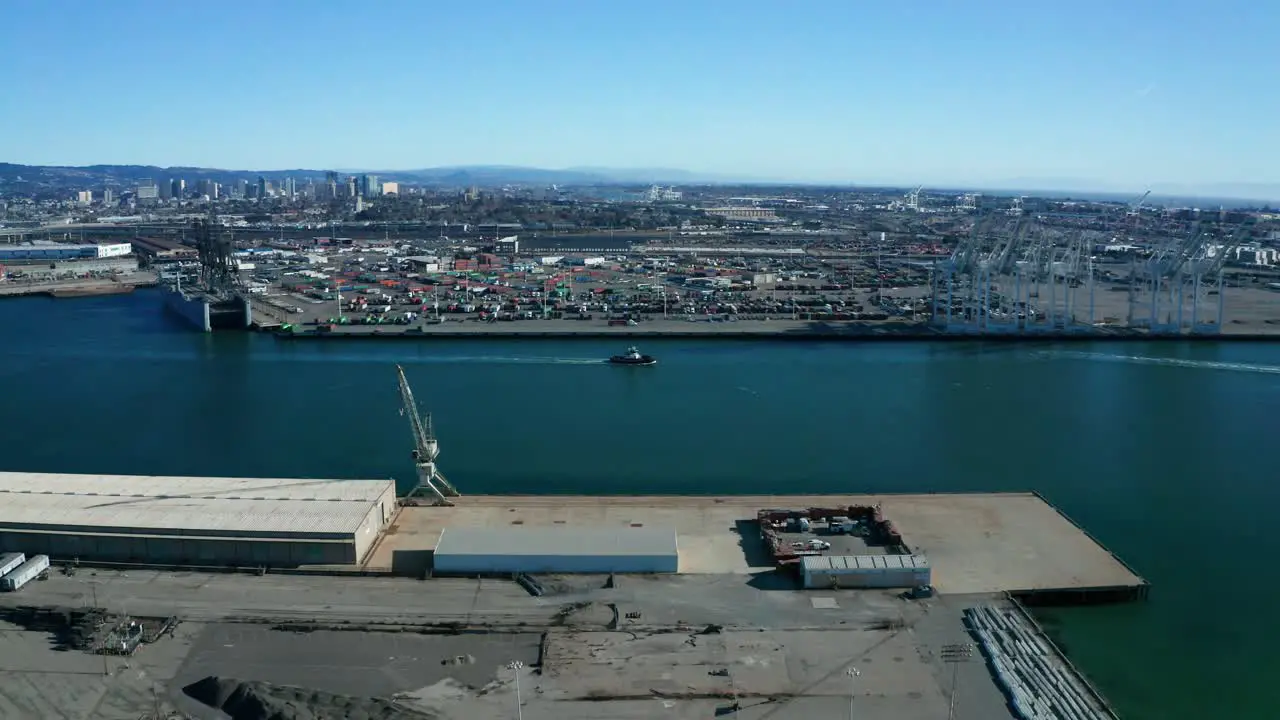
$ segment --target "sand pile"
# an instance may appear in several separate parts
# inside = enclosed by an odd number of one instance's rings
[[[210,676],[185,687],[184,692],[190,697],[210,707],[220,710],[234,720],[431,720],[437,716],[404,708],[386,699],[345,696],[310,689]]]

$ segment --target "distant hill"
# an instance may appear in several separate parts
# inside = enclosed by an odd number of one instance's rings
[[[477,165],[428,168],[412,170],[338,170],[341,175],[368,173],[377,175],[384,180],[398,180],[436,186],[489,186],[511,184],[534,185],[665,184],[754,182],[750,179],[694,173],[685,170],[658,168],[609,168],[587,167],[556,169],[494,165]],[[196,180],[206,179],[226,184],[240,180],[254,180],[260,176],[275,183],[289,176],[299,180],[324,177],[327,171],[318,169],[257,170],[222,169],[180,166],[164,167],[141,165],[42,166],[0,163],[0,185],[19,183],[40,185],[97,188],[105,185],[128,187],[148,179],[158,182],[174,178],[184,178],[190,186]]]
[[[225,184],[239,180],[252,180],[262,176],[274,182],[287,177],[302,179],[309,177],[324,178],[324,171],[300,169],[267,171],[235,170],[189,167],[164,167],[136,165],[43,166],[0,163],[0,186],[19,183],[41,186],[58,186],[96,188],[104,186],[129,187],[148,179],[158,182],[181,178],[190,186],[196,181],[206,179]]]

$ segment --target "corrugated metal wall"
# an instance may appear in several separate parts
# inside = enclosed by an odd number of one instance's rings
[[[39,553],[46,554],[56,560],[80,559],[87,562],[126,562],[161,565],[257,566],[288,567],[311,564],[352,564],[357,560],[355,540],[347,542],[317,542],[304,540],[272,541],[245,539],[208,539],[184,537],[159,537],[20,532],[0,530],[0,552],[26,552],[28,556]]]
[[[437,553],[434,557],[434,572],[441,574],[486,574],[509,573],[674,573],[678,571],[678,554],[642,555],[602,555],[534,556],[462,554],[453,555]]]
[[[868,572],[829,573],[810,573],[805,580],[805,587],[818,589],[835,587],[844,588],[908,588],[931,584],[930,574],[926,571],[920,572]]]

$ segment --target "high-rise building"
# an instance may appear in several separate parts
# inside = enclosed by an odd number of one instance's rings
[[[159,191],[157,186],[153,180],[149,179],[144,179],[138,185],[135,192],[137,199],[141,200],[156,199],[159,197]]]
[[[180,178],[171,180],[171,194],[174,199],[182,199],[185,194],[185,180]]]
[[[260,198],[266,198],[268,195],[268,183],[264,176],[259,176],[257,179],[257,189],[256,196]]]
[[[380,194],[380,188],[377,176],[366,174],[361,177],[360,188],[361,193],[364,197],[369,198],[374,197]]]
[[[92,191],[84,190],[86,191],[77,191],[76,200],[79,204],[87,205],[91,203],[93,194]]]
[[[381,184],[381,190],[383,195],[399,194],[398,182],[386,182]]]
[[[286,198],[293,199],[296,195],[296,182],[294,178],[290,177],[284,179],[283,189],[283,194]]]
[[[111,205],[114,200],[114,194],[111,188],[105,188],[102,192],[102,201],[104,205]]]
[[[159,182],[157,186],[158,196],[161,200],[166,200],[172,198],[172,180]]]

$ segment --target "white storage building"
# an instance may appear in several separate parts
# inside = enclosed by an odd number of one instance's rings
[[[805,588],[908,588],[932,584],[930,563],[923,555],[867,555],[863,556],[802,556],[803,584]]]
[[[672,528],[634,527],[520,527],[499,528],[473,527],[448,527],[442,531],[434,553],[433,566],[437,574],[465,575],[522,573],[676,573],[679,565],[677,532]]]
[[[255,567],[288,567],[324,564],[361,563],[397,509],[394,480],[333,480],[80,475],[0,472],[0,552],[44,553],[55,559],[169,565],[203,565]]]

